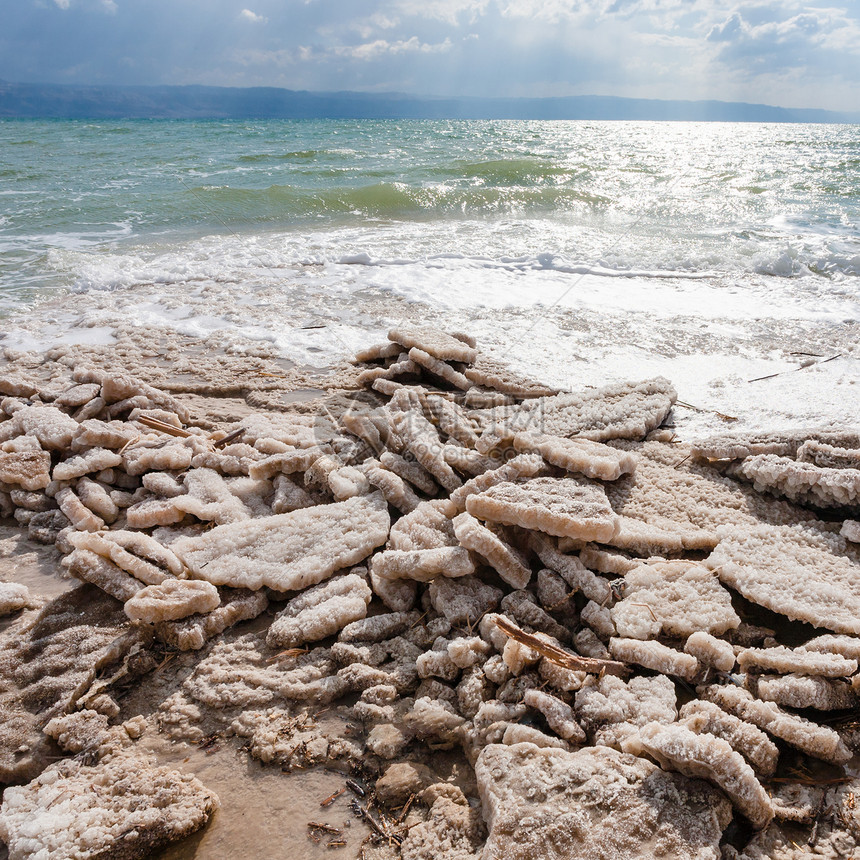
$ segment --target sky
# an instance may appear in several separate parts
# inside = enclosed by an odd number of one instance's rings
[[[317,91],[350,90],[409,93],[418,95],[525,96],[603,95],[676,99],[714,99],[849,111],[860,111],[860,0],[781,0],[736,4],[699,0],[145,0],[4,0],[0,36],[0,79],[19,82],[87,84],[198,84],[232,86],[274,86]]]

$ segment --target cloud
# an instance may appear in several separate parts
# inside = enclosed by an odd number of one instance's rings
[[[61,9],[66,10],[70,8],[70,0],[54,0],[57,7]]]
[[[239,17],[252,23],[266,23],[268,19],[265,16],[259,15],[246,8],[240,12]]]
[[[330,50],[337,57],[346,57],[362,61],[374,60],[386,55],[399,55],[411,53],[428,54],[444,53],[451,50],[452,42],[446,38],[442,43],[430,44],[421,42],[416,35],[404,40],[391,41],[380,39],[354,46],[338,46]]]

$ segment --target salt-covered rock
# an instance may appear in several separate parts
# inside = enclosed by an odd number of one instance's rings
[[[124,610],[131,620],[153,623],[178,620],[197,613],[205,613],[214,610],[220,603],[220,597],[217,589],[208,582],[189,580],[166,579],[160,584],[147,586],[136,593],[125,603]]]
[[[655,641],[642,641],[634,639],[617,637],[610,640],[609,651],[616,660],[637,664],[661,673],[678,677],[693,683],[701,673],[701,668],[696,658],[689,654],[681,652]]]

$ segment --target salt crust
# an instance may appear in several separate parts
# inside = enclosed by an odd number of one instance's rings
[[[715,703],[734,716],[752,723],[772,735],[816,758],[836,764],[843,764],[851,758],[851,753],[835,731],[785,711],[774,703],[757,700],[749,692],[738,687],[710,685],[698,688],[699,698]]]
[[[412,347],[408,353],[410,361],[455,387],[465,391],[472,387],[473,382],[449,364],[436,358],[418,347]]]
[[[530,398],[556,395],[559,391],[541,383],[514,372],[504,363],[493,359],[485,355],[479,355],[473,365],[464,369],[463,374],[477,386],[483,386],[498,392],[518,398]]]
[[[464,512],[453,519],[454,532],[461,546],[477,553],[487,560],[496,570],[504,581],[514,588],[519,589],[525,588],[531,578],[531,571],[526,558],[521,552],[484,526],[470,514]]]
[[[639,755],[645,753],[658,761],[664,768],[676,770],[688,776],[703,778],[722,789],[732,801],[733,805],[749,819],[754,828],[763,829],[773,820],[774,812],[770,799],[749,764],[725,741],[709,733],[697,734],[682,724],[665,725],[653,721],[642,727],[637,734],[631,736],[622,743],[623,750]]]
[[[742,672],[769,672],[781,674],[797,673],[832,678],[844,678],[857,672],[858,664],[857,659],[849,659],[834,653],[810,651],[803,649],[791,649],[783,646],[762,649],[756,648],[744,649],[736,657]]]
[[[474,625],[483,616],[497,607],[503,595],[501,590],[485,583],[473,576],[454,579],[439,577],[431,582],[428,591],[433,608],[442,615],[453,625]]]
[[[378,467],[371,462],[365,469],[367,477],[371,484],[380,490],[388,503],[404,513],[409,513],[419,505],[420,499],[402,478],[394,472]]]
[[[36,491],[46,488],[51,480],[50,475],[51,457],[48,451],[37,450],[15,451],[6,451],[0,450],[0,479],[3,483],[18,486],[29,491]]]
[[[265,585],[278,591],[296,590],[321,582],[337,570],[358,563],[387,539],[390,521],[385,501],[379,494],[238,523],[219,526],[197,537],[179,538],[171,548],[197,577],[219,585],[257,589]]]
[[[838,654],[848,659],[860,661],[860,638],[856,638],[842,635],[824,634],[808,641],[802,646],[803,650],[819,653],[827,653]]]
[[[431,421],[435,424],[451,439],[470,449],[476,445],[478,438],[474,430],[468,413],[455,403],[449,401],[442,396],[427,396],[423,400],[423,405],[428,414]]]
[[[766,734],[750,722],[742,720],[710,702],[699,700],[693,700],[682,707],[679,715],[681,723],[696,734],[708,733],[725,741],[748,761],[757,774],[765,778],[771,777],[775,772],[780,751],[768,738]]]
[[[85,532],[80,532],[70,535],[69,540],[72,546],[79,550],[87,550],[108,559],[121,569],[147,585],[158,585],[162,583],[168,578],[168,574],[149,562],[134,555],[123,548],[119,542],[109,539],[101,534],[96,534]]]
[[[286,606],[276,617],[269,629],[266,642],[272,647],[293,647],[325,638],[339,631],[348,624],[365,617],[372,593],[364,578],[357,574],[352,573],[337,577],[308,589],[288,602]]]
[[[96,586],[111,596],[124,603],[145,587],[143,583],[120,568],[109,559],[84,548],[75,548],[61,561],[72,576]]]
[[[400,477],[428,495],[434,495],[439,488],[433,479],[420,465],[413,461],[408,461],[401,456],[390,451],[386,451],[380,454],[379,460],[382,466]]]
[[[795,457],[802,444],[810,439],[842,447],[860,447],[860,435],[847,431],[824,431],[816,429],[800,429],[792,432],[755,434],[720,434],[695,444],[692,451],[696,457],[714,460],[725,459],[738,459],[763,454],[773,454],[786,457]]]
[[[98,517],[83,504],[80,499],[70,487],[64,487],[55,494],[55,499],[61,511],[78,530],[94,532],[99,531],[105,527],[104,521]]]
[[[224,478],[217,472],[208,468],[198,468],[187,471],[183,480],[188,492],[173,499],[174,506],[179,511],[190,514],[203,521],[221,524],[238,523],[251,518],[252,512],[238,497],[233,494]]]
[[[123,467],[128,475],[139,476],[150,471],[176,470],[180,471],[188,468],[196,451],[185,441],[177,441],[165,442],[161,439],[156,439],[150,442],[137,443],[125,449],[122,458]]]
[[[750,678],[750,687],[760,699],[776,703],[782,706],[801,709],[813,709],[823,711],[852,709],[860,706],[860,699],[847,681],[830,679],[825,677],[790,674],[786,675],[763,675]]]
[[[676,676],[690,682],[695,681],[701,673],[701,667],[692,655],[681,652],[655,641],[643,641],[627,638],[612,638],[609,643],[609,651],[615,659],[630,663],[634,663],[664,674]]]
[[[118,603],[91,586],[79,586],[46,603],[41,610],[0,636],[0,675],[4,679],[0,695],[0,782],[6,784],[30,780],[45,767],[52,752],[40,728],[49,720],[71,709],[89,688],[99,671],[121,659],[138,639],[121,635],[129,624]]]
[[[610,595],[609,581],[589,571],[578,557],[562,554],[551,540],[540,535],[532,534],[529,539],[529,546],[547,567],[560,575],[569,586],[575,591],[582,591],[585,597],[600,604],[606,603]]]
[[[0,442],[5,442],[23,434],[35,438],[44,450],[67,450],[79,428],[77,422],[64,412],[54,406],[24,406],[16,411],[11,419],[0,425]]]
[[[537,690],[528,690],[523,698],[523,703],[529,707],[539,711],[544,717],[549,728],[565,740],[578,744],[586,742],[586,734],[576,720],[573,708],[562,700],[548,693]]]
[[[860,543],[860,521],[854,520],[845,520],[840,531],[840,535],[853,543]]]
[[[120,465],[122,461],[122,457],[114,451],[102,448],[92,448],[83,454],[72,457],[57,464],[54,468],[52,475],[53,481],[70,481],[82,476]]]
[[[716,572],[722,582],[737,590],[746,598],[794,620],[799,620],[843,634],[860,635],[860,552],[840,537],[809,525],[760,527],[726,528],[720,530],[721,542],[705,563]]]
[[[677,719],[676,696],[674,685],[669,678],[662,676],[651,677],[635,677],[626,682],[615,676],[606,675],[602,678],[589,677],[575,696],[575,714],[596,745],[609,746],[620,749],[620,743],[626,737],[635,732],[637,728],[653,721],[664,723],[672,723]]]
[[[515,448],[522,452],[537,452],[548,462],[569,472],[579,473],[589,478],[607,481],[614,481],[624,474],[632,473],[636,466],[636,456],[630,453],[601,443],[579,438],[569,439],[526,430],[515,434],[512,441]]]
[[[572,752],[523,743],[512,746],[490,745],[481,752],[475,767],[485,820],[490,831],[482,857],[516,860],[561,860],[574,857],[606,857],[650,860],[657,855],[687,860],[719,860],[719,840],[731,817],[731,806],[719,792],[703,782],[664,772],[648,761],[605,748],[590,748]]]
[[[641,639],[655,639],[662,633],[670,637],[685,638],[698,631],[718,635],[739,626],[740,619],[732,607],[730,595],[720,584],[715,574],[703,565],[686,561],[651,561],[626,574],[624,580],[624,599],[612,607],[612,617],[619,636]]]
[[[167,579],[160,584],[147,586],[131,597],[124,605],[124,610],[130,619],[147,623],[178,620],[194,614],[210,612],[220,604],[220,597],[217,589],[208,582],[189,580]]]
[[[259,591],[224,589],[221,594],[221,604],[210,612],[199,615],[192,615],[180,621],[165,621],[156,625],[156,635],[166,644],[183,651],[201,649],[206,642],[240,621],[255,618],[267,609],[269,602],[265,592]]]
[[[512,617],[518,623],[544,633],[565,643],[570,641],[570,631],[566,627],[559,623],[536,603],[533,595],[529,591],[519,590],[505,595],[500,604],[500,611]]]
[[[533,478],[522,483],[502,482],[466,499],[466,511],[481,519],[538,530],[551,535],[572,537],[603,542],[610,540],[617,530],[617,517],[610,507],[603,489],[600,485],[574,479]]]
[[[388,333],[388,339],[408,349],[415,347],[422,350],[440,360],[473,363],[479,354],[475,348],[438,329],[422,326],[406,326],[402,325],[391,329]]]
[[[146,559],[166,569],[175,576],[181,576],[184,572],[184,568],[177,555],[154,538],[144,533],[120,529],[115,529],[102,534],[101,537],[118,545],[129,552]]]
[[[580,619],[582,623],[588,625],[597,635],[600,638],[607,641],[617,633],[611,612],[608,608],[597,603],[593,600],[589,600],[583,608],[580,614]]]
[[[822,508],[860,507],[860,470],[853,468],[829,468],[773,455],[757,455],[745,459],[732,467],[730,474],[751,481],[758,492],[771,492],[796,502]]]
[[[442,455],[443,444],[435,427],[424,416],[419,410],[411,410],[392,412],[392,423],[396,432],[403,438],[406,448],[420,465],[443,487],[450,492],[461,486],[462,481],[448,464]]]
[[[428,582],[438,577],[461,577],[473,573],[475,568],[468,551],[461,547],[438,547],[431,549],[405,550],[387,550],[374,556],[371,563],[371,569],[374,575],[382,579],[390,580],[397,579],[410,579],[420,582]]]
[[[76,492],[83,505],[108,524],[115,522],[119,515],[119,508],[110,496],[107,488],[103,485],[83,476],[76,484]]]
[[[684,647],[685,652],[692,655],[702,664],[722,672],[730,672],[734,667],[736,660],[735,652],[731,644],[723,639],[719,639],[705,632],[698,631],[693,633],[688,637]]]
[[[218,797],[207,790],[195,777],[164,767],[156,767],[151,760],[130,754],[113,756],[92,767],[73,761],[64,761],[53,765],[28,785],[6,788],[0,813],[0,837],[8,844],[10,860],[113,857],[144,857],[152,850],[189,835],[205,825],[219,805]]]

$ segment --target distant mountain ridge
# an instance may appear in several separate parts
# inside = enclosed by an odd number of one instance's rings
[[[836,123],[860,123],[860,113],[845,113],[815,109],[791,109],[758,104],[715,101],[681,101],[594,96],[530,98],[426,97],[395,93],[335,92],[313,92],[264,87],[238,88],[201,86],[86,86],[0,82],[0,118],[115,119],[419,119],[644,120]]]

